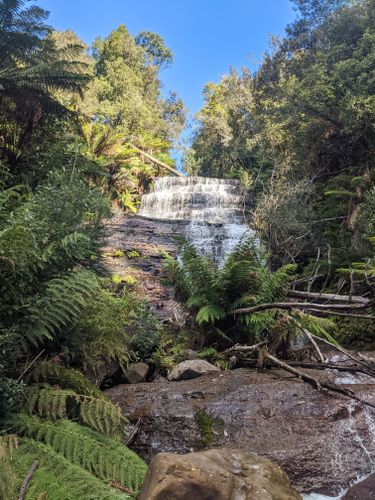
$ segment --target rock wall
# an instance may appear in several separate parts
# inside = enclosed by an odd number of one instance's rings
[[[106,222],[106,243],[103,249],[100,265],[108,272],[125,280],[132,276],[136,281],[133,287],[141,296],[145,297],[152,308],[165,320],[183,312],[181,306],[173,299],[173,291],[162,283],[161,278],[163,267],[163,254],[166,252],[175,257],[177,256],[177,250],[175,236],[183,235],[187,222],[181,221],[161,221],[149,220],[136,216],[127,215],[122,212],[117,212],[114,217]],[[116,256],[114,250],[120,250],[124,255]]]

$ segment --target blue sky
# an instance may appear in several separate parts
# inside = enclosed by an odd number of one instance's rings
[[[72,29],[89,45],[97,36],[105,37],[120,24],[124,24],[134,36],[141,31],[153,31],[159,33],[174,53],[174,63],[172,67],[163,71],[161,77],[164,84],[164,92],[175,90],[192,113],[198,111],[202,104],[202,87],[209,81],[217,82],[221,75],[227,73],[230,66],[237,68],[244,66],[255,68],[267,47],[270,34],[283,35],[285,27],[295,16],[290,0],[88,0],[39,0],[37,4],[51,12],[49,24],[58,30]]]

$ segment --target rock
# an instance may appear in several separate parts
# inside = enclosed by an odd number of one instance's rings
[[[101,386],[107,382],[107,381],[112,379],[117,373],[121,373],[121,369],[120,364],[116,361],[112,361],[108,362],[103,362],[99,367],[95,369],[95,371],[90,368],[85,371],[85,375],[94,385]]]
[[[317,491],[335,496],[338,492],[347,487],[359,476],[371,472],[371,462],[375,457],[375,434],[371,428],[375,421],[372,410],[358,402],[337,394],[321,392],[297,378],[277,369],[258,371],[243,368],[235,370],[207,373],[196,379],[173,383],[124,385],[115,387],[105,392],[112,401],[118,403],[126,415],[132,420],[142,419],[139,430],[132,443],[132,448],[148,461],[159,452],[185,453],[211,447],[229,445],[264,456],[274,461],[286,471],[292,483],[300,492]],[[374,384],[346,385],[366,401],[375,403]],[[319,377],[342,376],[336,372],[317,371],[305,369],[306,373]]]
[[[183,351],[182,354],[186,360],[192,360],[199,359],[197,351],[196,351],[192,349],[187,349]]]
[[[139,500],[236,500],[301,500],[301,496],[293,489],[285,472],[279,467],[268,459],[233,448],[220,448],[184,455],[180,455],[169,453],[160,453],[152,460],[148,470]]]
[[[342,500],[375,500],[375,472],[365,479],[357,484],[349,488],[348,492],[344,495]]]
[[[139,362],[137,363],[133,363],[129,364],[127,369],[124,374],[125,381],[130,384],[136,384],[140,383],[145,382],[149,371],[149,366],[145,363]]]
[[[173,381],[188,380],[196,378],[200,376],[204,373],[216,371],[220,371],[219,368],[211,364],[205,360],[195,360],[187,360],[180,363],[175,366],[168,375],[168,380]]]
[[[104,254],[95,265],[99,271],[104,269],[112,274],[121,276],[130,274],[138,280],[135,286],[137,294],[145,298],[160,318],[164,321],[174,318],[176,313],[181,314],[185,312],[185,308],[174,300],[174,292],[172,288],[167,286],[161,282],[160,275],[163,271],[163,255],[167,253],[174,256],[177,254],[176,234],[183,236],[189,221],[164,221],[148,220],[141,217],[129,215],[120,210],[115,212],[114,216],[105,222],[106,234],[106,246],[103,250]],[[106,257],[105,252],[111,248],[125,248],[137,251],[143,257],[132,259],[115,259]],[[163,302],[163,308],[157,307],[159,302]]]

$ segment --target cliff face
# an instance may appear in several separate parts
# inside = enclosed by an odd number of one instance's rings
[[[106,244],[102,254],[101,263],[108,272],[117,277],[124,279],[125,283],[135,280],[134,287],[140,295],[144,296],[150,305],[162,319],[166,320],[170,317],[174,317],[181,310],[181,306],[173,299],[173,291],[162,283],[161,277],[163,269],[163,256],[166,252],[175,257],[177,253],[175,237],[179,235],[184,235],[187,222],[183,221],[163,221],[149,220],[136,216],[130,216],[118,211],[115,216],[106,222]],[[116,250],[121,251],[116,256]]]

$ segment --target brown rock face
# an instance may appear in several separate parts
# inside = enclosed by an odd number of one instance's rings
[[[160,279],[163,269],[163,254],[168,253],[174,256],[178,255],[175,238],[178,234],[183,235],[187,222],[181,221],[160,221],[144,219],[140,217],[127,215],[119,211],[114,217],[106,222],[106,246],[103,250],[103,255],[98,265],[115,275],[122,277],[131,276],[137,280],[135,287],[140,296],[145,297],[150,305],[159,315],[163,320],[185,312],[173,297],[173,290],[163,285]],[[113,249],[119,249],[125,254],[120,257],[109,255]]]
[[[131,363],[128,367],[124,374],[125,379],[127,383],[132,384],[140,383],[146,381],[146,378],[149,371],[149,366],[145,363],[139,362],[137,363]]]
[[[139,500],[281,500],[301,500],[301,496],[291,487],[288,477],[282,469],[268,459],[233,448],[221,448],[183,455],[179,455],[168,453],[160,453],[151,461]]]
[[[375,473],[372,473],[369,477],[357,484],[349,488],[348,492],[344,495],[343,500],[375,500]]]
[[[172,452],[185,453],[202,449],[228,445],[265,456],[274,461],[285,470],[294,486],[301,492],[312,491],[329,494],[336,494],[361,474],[370,473],[375,459],[375,439],[373,410],[343,396],[323,393],[294,377],[276,370],[260,372],[244,369],[232,371],[209,373],[193,380],[152,384],[123,385],[110,389],[107,393],[111,400],[118,403],[126,414],[132,419],[142,418],[140,428],[131,446],[148,461],[159,452]],[[375,403],[374,385],[362,384],[349,387],[364,399]],[[305,371],[316,376],[328,377],[324,372]]]

